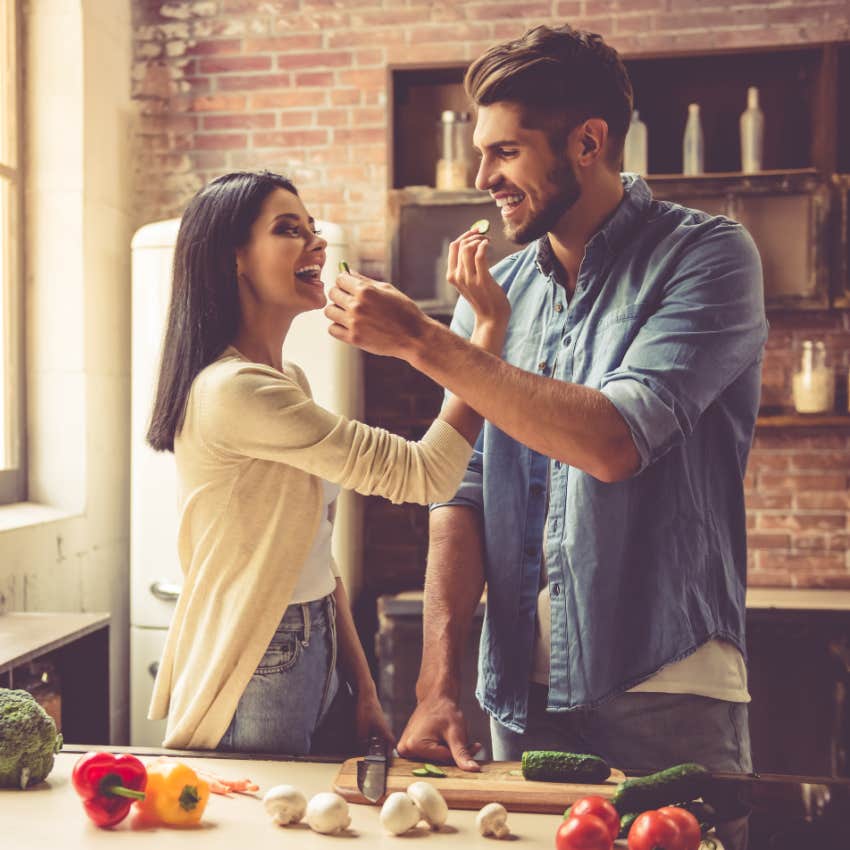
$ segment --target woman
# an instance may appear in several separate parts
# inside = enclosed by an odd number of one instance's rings
[[[347,597],[330,554],[330,511],[339,486],[400,501],[425,503],[450,497],[459,485],[481,425],[480,416],[452,397],[421,441],[413,442],[325,411],[313,402],[302,370],[282,357],[285,338],[294,316],[326,304],[321,275],[326,246],[291,182],[276,174],[239,172],[215,179],[196,195],[183,215],[175,249],[173,285],[156,398],[147,440],[156,450],[173,450],[178,470],[180,517],[178,546],[184,581],[155,684],[150,718],[168,717],[165,747],[306,754],[340,684],[336,659],[355,691],[357,737],[378,734],[392,740],[353,622]],[[499,354],[510,309],[506,297],[494,283],[479,283],[474,264],[483,265],[486,240],[469,232],[455,246],[458,287],[477,310],[475,342]]]

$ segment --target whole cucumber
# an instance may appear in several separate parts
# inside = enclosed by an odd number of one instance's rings
[[[541,751],[525,751],[522,756],[522,771],[524,778],[538,781],[600,783],[605,781],[610,774],[610,767],[604,760],[595,755],[541,750]]]
[[[646,776],[626,780],[618,785],[611,802],[620,813],[640,812],[685,800],[689,801],[701,796],[710,779],[710,774],[703,766],[695,763],[684,763]]]

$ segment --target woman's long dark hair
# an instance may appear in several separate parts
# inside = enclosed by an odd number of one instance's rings
[[[175,248],[171,294],[155,401],[147,436],[148,443],[157,451],[173,451],[175,434],[180,430],[185,414],[186,402],[192,382],[199,372],[218,357],[236,335],[240,317],[236,272],[236,250],[248,242],[251,229],[267,196],[279,187],[298,195],[294,185],[286,178],[274,172],[231,172],[210,182],[195,195],[182,216]]]

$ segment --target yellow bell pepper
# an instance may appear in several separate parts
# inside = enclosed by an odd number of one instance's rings
[[[208,783],[199,777],[192,768],[182,762],[162,759],[147,766],[147,783],[145,787],[145,799],[135,803],[140,816],[147,822],[172,826],[191,826],[197,824],[201,819],[209,797],[210,791]]]

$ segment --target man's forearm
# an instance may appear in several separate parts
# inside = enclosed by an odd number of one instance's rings
[[[498,357],[481,350],[437,323],[428,323],[425,334],[414,340],[406,359],[416,368],[461,398],[488,421],[518,441],[538,452],[583,470],[605,482],[619,480],[634,473],[639,465],[639,457],[627,425],[612,403],[599,390],[532,374],[506,363]]]
[[[423,652],[421,668],[416,690],[418,701],[430,694],[457,698],[460,684],[460,663],[467,641],[473,616],[481,596],[484,584],[483,547],[483,533],[479,513],[471,507],[445,506],[430,512],[429,550],[425,586]]]

